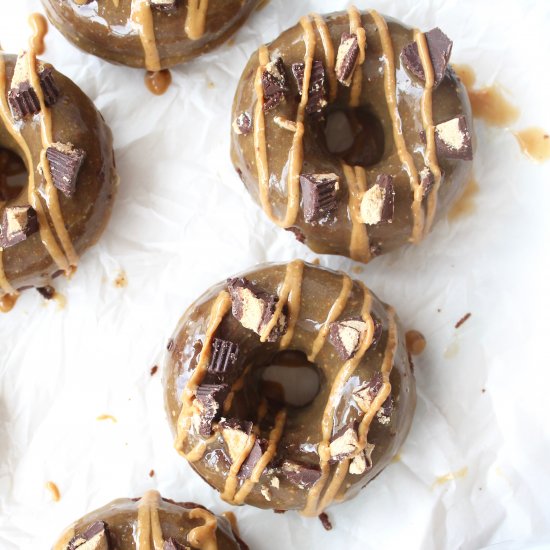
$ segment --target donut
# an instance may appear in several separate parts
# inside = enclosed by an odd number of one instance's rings
[[[262,46],[252,55],[239,81],[233,105],[231,151],[232,160],[249,193],[275,224],[294,233],[297,238],[315,252],[347,256],[362,263],[410,242],[419,243],[462,191],[470,176],[472,159],[471,110],[467,92],[448,64],[453,44],[439,28],[423,33],[373,11],[361,12],[352,6],[347,12],[303,17],[297,25],[284,32],[271,44]]]
[[[267,264],[211,288],[185,312],[168,344],[163,377],[166,407],[177,449],[196,471],[232,505],[248,504],[265,509],[296,510],[307,516],[320,515],[332,502],[350,499],[391,461],[408,433],[415,406],[415,386],[402,329],[393,309],[379,301],[364,284],[343,274],[296,260],[287,264]],[[318,374],[319,390],[306,404],[291,404],[279,384],[271,384],[263,378],[269,365],[305,366]]]
[[[68,40],[83,50],[112,62],[138,68],[145,68],[150,71],[159,71],[199,56],[227,40],[241,26],[260,0],[42,0],[48,18]]]
[[[38,60],[33,49],[16,56],[0,53],[0,151],[20,159],[29,175],[21,188],[8,187],[4,178],[0,182],[0,309],[7,310],[13,305],[20,291],[30,287],[44,287],[59,273],[70,275],[77,269],[79,256],[97,241],[109,218],[118,180],[116,173],[111,132],[89,98],[70,80],[50,65]]]
[[[136,548],[143,550],[183,550],[193,548],[208,550],[247,550],[248,546],[239,538],[236,528],[229,519],[215,515],[203,506],[190,502],[179,503],[163,498],[155,491],[149,491],[140,499],[118,499],[78,520],[65,531],[54,546],[53,550],[132,550]]]

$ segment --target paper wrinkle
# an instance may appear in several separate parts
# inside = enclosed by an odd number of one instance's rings
[[[232,43],[172,71],[173,84],[163,97],[152,96],[143,85],[144,72],[115,66],[77,51],[51,28],[44,59],[72,78],[93,99],[113,131],[121,184],[112,219],[99,244],[87,253],[71,282],[56,278],[54,286],[68,301],[63,310],[32,292],[24,292],[14,312],[0,316],[0,549],[49,548],[67,524],[114,498],[139,496],[153,487],[172,500],[196,500],[218,512],[229,509],[176,452],[164,413],[161,370],[150,376],[185,308],[211,285],[261,262],[319,258],[287,233],[273,226],[250,198],[229,159],[230,111],[238,78],[252,52],[311,11],[326,13],[348,7],[342,0],[272,0],[246,23]],[[251,548],[420,549],[545,549],[550,547],[550,439],[547,354],[550,264],[549,165],[536,166],[523,158],[511,132],[476,123],[477,151],[473,170],[480,187],[472,214],[436,224],[434,233],[417,247],[403,249],[362,266],[344,258],[321,257],[321,265],[341,269],[365,282],[380,298],[394,305],[405,328],[421,330],[428,342],[423,356],[414,358],[419,399],[411,434],[394,462],[355,499],[327,510],[335,529],[326,533],[319,521],[247,507],[236,509],[242,535]],[[482,2],[470,0],[356,2],[426,30],[439,25],[454,41],[452,62],[473,66],[480,86],[499,83],[522,112],[514,130],[536,125],[550,130],[547,92],[550,86],[546,52],[550,51],[550,8],[546,0]],[[27,13],[41,10],[39,0],[0,1],[0,40],[6,51],[15,52],[27,47]],[[59,486],[62,500],[54,504],[44,485],[51,480]],[[467,468],[465,476],[436,485],[436,478]],[[114,282],[121,269],[128,278],[128,287],[117,288]],[[454,324],[468,312],[473,315],[457,330]],[[114,415],[118,422],[95,420],[102,414]]]

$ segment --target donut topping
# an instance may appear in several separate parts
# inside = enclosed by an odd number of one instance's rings
[[[242,478],[249,478],[256,465],[262,457],[268,446],[267,440],[263,439],[256,439],[252,448],[248,456],[242,465],[237,477]]]
[[[4,209],[2,220],[0,227],[0,248],[8,248],[26,240],[29,236],[38,231],[38,219],[35,211],[30,205],[24,206],[11,206]]]
[[[435,28],[424,34],[425,36],[434,73],[434,87],[438,86],[444,78],[447,66],[451,55],[453,43],[439,28]],[[412,42],[403,48],[401,55],[401,59],[406,68],[414,75],[422,81],[425,81],[425,74],[416,42]]]
[[[338,50],[335,69],[337,80],[344,86],[349,87],[351,84],[359,56],[360,51],[359,48],[357,34],[343,33],[341,38],[341,42]]]
[[[227,383],[231,383],[239,376],[242,369],[237,369],[237,362],[239,351],[239,346],[231,341],[224,340],[219,338],[214,338],[212,345],[212,349],[208,369],[208,373],[213,376],[218,380]]]
[[[320,479],[321,475],[320,469],[312,465],[308,465],[289,460],[285,460],[281,467],[282,474],[288,479],[288,481],[302,488],[310,488]]]
[[[375,225],[381,223],[392,223],[394,212],[394,205],[395,191],[393,185],[393,177],[386,174],[382,174],[377,177],[376,183],[364,194],[361,204],[360,212],[363,223],[370,225]]]
[[[473,153],[471,135],[464,115],[459,116],[435,126],[435,139],[438,156],[445,158],[463,160],[473,160]]]
[[[435,177],[431,170],[426,167],[420,173],[420,181],[423,192],[424,197],[428,196],[435,184]]]
[[[237,278],[229,281],[228,286],[232,301],[232,312],[234,317],[240,322],[242,326],[253,331],[258,335],[262,335],[265,328],[271,321],[276,312],[276,308],[279,298],[276,296],[266,293],[258,289],[245,278]],[[267,337],[267,341],[272,342],[276,341],[286,331],[286,315],[282,311],[276,324]]]
[[[335,348],[338,354],[342,359],[346,360],[350,359],[354,356],[358,349],[362,338],[366,332],[367,328],[367,323],[361,319],[355,318],[332,323],[329,332],[329,341]]]
[[[306,113],[310,115],[321,113],[324,107],[328,104],[327,83],[325,69],[323,63],[318,60],[313,60],[312,69],[310,78],[308,94],[308,101],[306,107]],[[302,96],[305,67],[305,63],[294,63],[292,66],[292,71],[297,83],[299,94]]]
[[[276,107],[285,100],[286,95],[289,93],[289,85],[285,67],[282,58],[278,57],[277,59],[267,64],[262,74],[262,84],[264,99],[263,110],[268,111]]]
[[[189,547],[182,544],[177,541],[173,538],[170,538],[164,542],[163,546],[163,550],[187,550],[190,548]]]
[[[167,12],[172,11],[176,9],[177,0],[151,0],[151,6],[159,11]]]
[[[381,424],[388,424],[391,419],[391,415],[393,408],[393,399],[391,394],[382,405],[378,412],[377,412],[376,416],[378,420]]]
[[[371,458],[375,445],[367,443],[365,450],[353,458],[349,467],[349,473],[353,475],[360,475],[372,468],[372,458]]]
[[[220,429],[230,457],[233,463],[239,459],[246,448],[253,426],[252,422],[246,421],[241,421],[237,419],[231,419],[227,420],[222,420],[219,424]]]
[[[72,144],[54,143],[46,149],[46,156],[48,160],[54,186],[62,192],[65,196],[70,197],[74,195],[76,188],[76,183],[79,171],[87,154],[82,149],[76,149]]]
[[[344,427],[333,436],[329,448],[332,462],[339,462],[346,458],[347,458],[354,454],[359,448],[359,441],[355,425],[355,423],[350,423]]]
[[[336,195],[339,188],[339,177],[333,173],[327,174],[304,174],[300,175],[300,181],[302,193],[304,218],[306,222],[312,224],[317,222],[321,223],[329,218],[334,212],[338,206]]]
[[[241,135],[248,135],[252,130],[252,120],[250,116],[247,112],[243,112],[233,121],[233,129],[236,134]]]
[[[373,401],[380,390],[383,382],[380,373],[376,373],[369,381],[359,386],[353,391],[352,396],[359,407],[364,413],[368,412]]]
[[[221,412],[221,407],[229,391],[229,386],[226,384],[202,384],[197,389],[196,394],[195,407],[199,414],[194,417],[194,424],[196,429],[201,436],[207,437],[211,435],[213,421],[218,418]]]
[[[75,536],[69,543],[66,550],[110,550],[110,546],[108,538],[106,522],[101,521],[96,521],[82,533]]]

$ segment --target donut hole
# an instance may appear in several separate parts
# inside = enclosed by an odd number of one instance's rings
[[[360,166],[367,167],[377,164],[382,158],[384,154],[384,132],[382,124],[378,118],[365,107],[349,108],[341,108],[335,107],[327,113],[325,121],[323,134],[326,148],[328,152],[347,164],[353,166]]]
[[[312,403],[320,391],[320,378],[319,371],[316,365],[308,361],[306,355],[298,351],[284,351],[277,354],[269,365],[264,368],[261,374],[261,381],[260,390],[265,399],[289,406],[298,408],[305,407]]]
[[[28,174],[24,161],[15,153],[8,149],[0,148],[0,201],[8,201],[17,197],[27,182],[28,178]]]

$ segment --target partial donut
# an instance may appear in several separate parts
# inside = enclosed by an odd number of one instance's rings
[[[7,180],[0,178],[0,310],[9,310],[22,288],[47,286],[53,277],[61,273],[69,275],[75,271],[80,255],[97,241],[110,216],[118,179],[116,174],[111,132],[89,98],[72,82],[49,65],[38,60],[32,50],[17,56],[0,53],[0,157],[18,160],[22,171],[28,174],[22,187],[9,186]]]
[[[179,503],[162,498],[157,491],[150,491],[140,499],[119,499],[83,517],[66,530],[54,546],[52,550],[135,550],[180,550],[188,549],[248,550],[247,545],[242,542],[229,521],[224,517],[216,516],[204,507],[191,502]]]
[[[197,57],[224,42],[239,28],[258,4],[258,0],[42,0],[49,19],[68,40],[83,50],[112,62],[153,71],[158,71]]]
[[[352,498],[391,461],[407,436],[415,406],[415,385],[402,330],[393,309],[379,301],[361,282],[351,280],[347,275],[298,261],[287,264],[262,266],[210,289],[184,313],[168,346],[164,373],[165,401],[177,449],[191,465],[227,502],[281,510],[297,509],[310,516],[320,514],[329,504]],[[291,404],[280,385],[270,383],[264,378],[269,365],[303,366],[318,374],[319,390],[306,404]]]
[[[470,177],[472,156],[471,111],[467,92],[448,64],[453,44],[441,30],[435,29],[425,33],[407,27],[374,11],[360,12],[352,6],[348,11],[322,16],[316,14],[302,18],[299,23],[253,54],[241,77],[234,100],[231,151],[233,163],[251,195],[274,223],[292,232],[315,252],[342,255],[363,262],[410,242],[417,243],[429,232],[435,220],[445,214]]]

